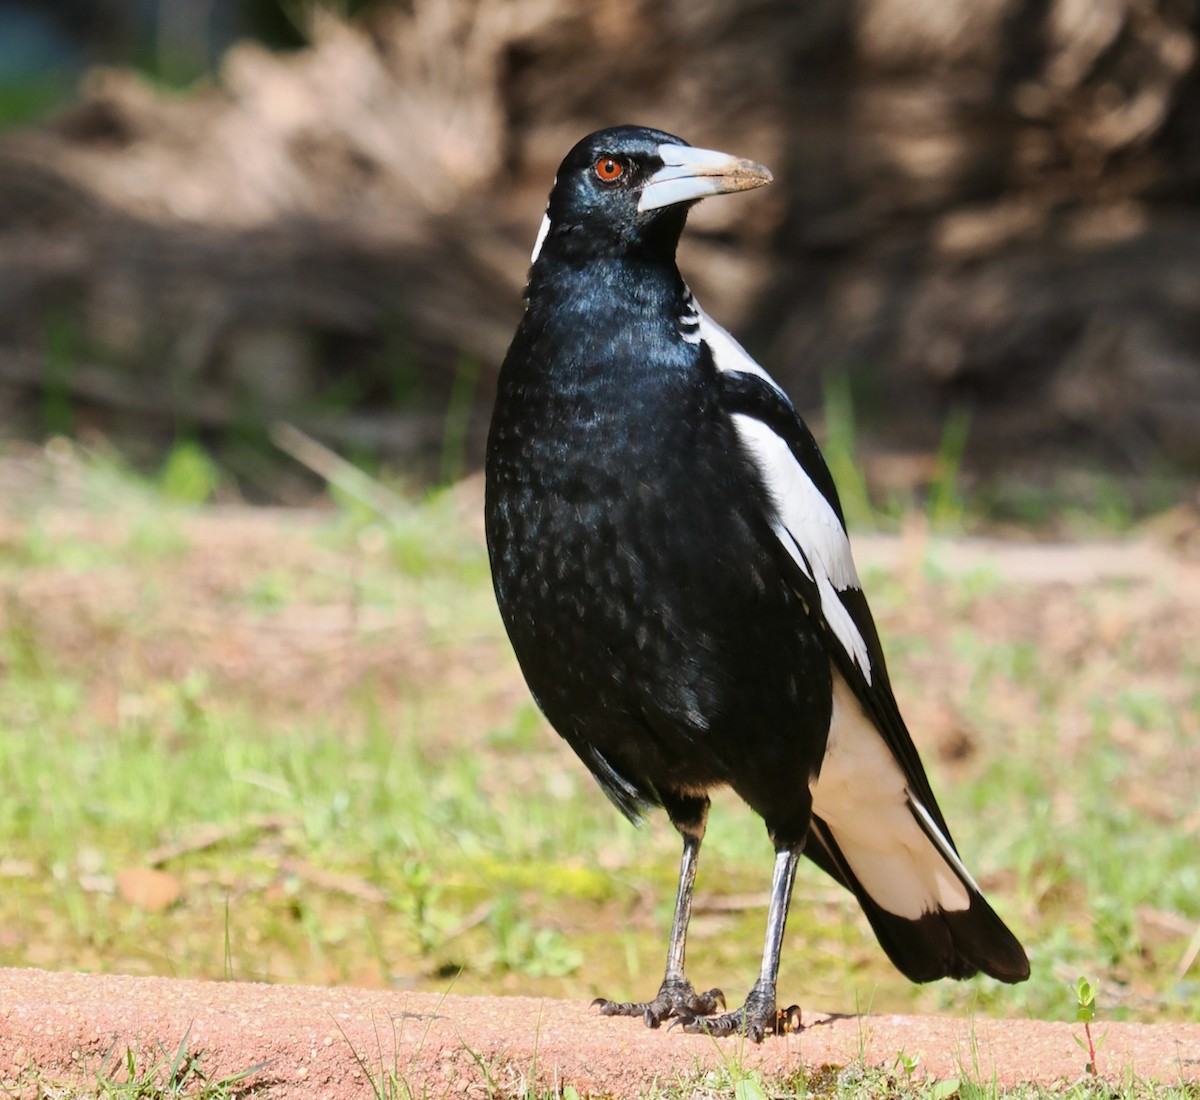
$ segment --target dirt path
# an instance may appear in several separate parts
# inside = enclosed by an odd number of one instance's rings
[[[940,1079],[966,1076],[978,1082],[1049,1082],[1080,1077],[1086,1058],[1074,1039],[1082,1027],[1063,1023],[906,1017],[828,1018],[809,1012],[803,1032],[752,1047],[673,1032],[648,1032],[636,1021],[598,1018],[582,1003],[513,998],[473,998],[424,994],[66,974],[10,969],[0,971],[0,1084],[30,1079],[30,1066],[47,1082],[92,1082],[110,1048],[110,1065],[119,1065],[128,1046],[143,1053],[142,1065],[150,1065],[162,1047],[172,1055],[186,1034],[189,1051],[203,1051],[201,1066],[210,1075],[232,1074],[262,1064],[250,1083],[261,1096],[350,1098],[373,1095],[368,1076],[391,1070],[413,1095],[482,1095],[516,1090],[536,1077],[541,1088],[571,1085],[581,1094],[628,1096],[739,1064],[773,1077],[832,1066],[893,1067],[899,1052],[920,1056],[920,1070]],[[1114,1082],[1131,1075],[1163,1082],[1200,1081],[1200,1024],[1166,1026],[1098,1024],[1100,1073]]]

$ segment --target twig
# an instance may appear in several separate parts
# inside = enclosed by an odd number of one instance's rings
[[[1178,982],[1182,980],[1187,972],[1195,962],[1200,953],[1200,924],[1198,924],[1186,950],[1175,972],[1175,980]]]
[[[325,870],[296,858],[282,860],[279,867],[284,874],[292,875],[322,890],[342,894],[371,904],[385,904],[391,896],[383,889],[358,877]]]
[[[286,422],[276,422],[270,426],[269,435],[276,446],[329,483],[390,521],[394,522],[404,509],[404,502],[398,495],[315,439]]]
[[[173,843],[162,845],[145,854],[147,866],[156,868],[185,855],[207,850],[233,839],[248,831],[264,832],[281,830],[294,823],[294,819],[286,815],[265,815],[257,818],[228,825],[208,825],[197,827],[190,836]]]
[[[442,942],[444,944],[484,923],[491,914],[495,906],[494,902],[489,900],[479,904],[457,925],[443,935]]]
[[[754,910],[767,909],[770,895],[765,892],[754,893],[720,896],[697,896],[693,905],[693,912],[697,914],[718,913],[735,913]]]

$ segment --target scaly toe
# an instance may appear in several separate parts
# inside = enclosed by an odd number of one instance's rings
[[[601,1016],[637,1016],[649,1010],[650,1005],[646,1003],[616,1002],[602,997],[598,997],[591,1002],[590,1008],[599,1008]]]
[[[704,1034],[716,1037],[724,1037],[743,1034],[756,1044],[762,1042],[765,1034],[764,1026],[752,1019],[748,1020],[742,1009],[735,1012],[715,1017],[695,1017],[681,1018],[675,1021],[685,1032],[693,1034]]]
[[[720,1037],[742,1035],[756,1043],[761,1043],[767,1033],[780,1033],[800,1028],[800,1011],[798,1006],[790,1006],[782,1011],[777,1011],[774,985],[759,981],[751,991],[744,1005],[736,1011],[716,1016],[705,1016],[694,1012],[680,1013],[676,1022],[685,1032]]]
[[[699,995],[686,979],[664,980],[655,998],[649,1002],[617,1002],[598,997],[590,1004],[606,1016],[641,1016],[647,1028],[656,1029],[665,1020],[675,1017],[700,1017],[710,1015],[726,1005],[723,992],[715,987]]]

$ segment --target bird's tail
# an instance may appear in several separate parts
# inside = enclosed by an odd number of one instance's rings
[[[817,815],[813,819],[804,854],[855,894],[863,908],[882,947],[899,970],[916,983],[948,977],[962,980],[981,972],[1010,984],[1029,978],[1030,966],[1022,945],[988,904],[951,843],[925,808],[909,796],[906,821],[892,816],[893,829],[865,837],[848,830],[841,832]]]

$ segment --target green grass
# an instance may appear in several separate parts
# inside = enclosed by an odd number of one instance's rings
[[[385,513],[349,498],[317,517],[197,508],[220,478],[198,451],[183,450],[152,480],[60,444],[26,492],[9,495],[0,541],[0,964],[201,977],[351,983],[467,993],[639,997],[655,989],[660,976],[678,856],[676,839],[661,817],[637,831],[619,819],[579,764],[536,714],[516,671],[494,608],[470,490],[395,496]],[[1035,977],[1017,988],[985,980],[912,987],[891,969],[851,899],[809,866],[798,880],[781,976],[781,997],[828,1011],[933,1011],[1074,1020],[1074,981],[1087,973],[1101,991],[1098,1020],[1200,1020],[1200,965],[1181,970],[1191,933],[1200,923],[1200,873],[1195,858],[1195,792],[1200,786],[1200,661],[1192,607],[1152,583],[1045,589],[1006,583],[1001,570],[953,577],[929,566],[897,575],[867,573],[897,688],[960,846],[998,909],[1030,947]],[[730,795],[716,799],[700,871],[698,911],[689,953],[696,982],[738,993],[757,972],[772,851],[759,821]],[[121,892],[122,875],[152,858],[179,886],[179,899],[162,910],[137,906]],[[860,1095],[902,1095],[913,1081],[905,1080],[862,1078]],[[840,1095],[838,1081],[808,1082],[814,1096]],[[713,1089],[752,1098],[754,1086],[732,1083]],[[958,509],[947,489],[943,516]]]
[[[838,1070],[826,1070],[781,1088],[775,1083],[766,1083],[751,1094],[755,1097],[810,1097],[814,1100],[859,1100],[1025,1100],[1193,1100],[1200,1096],[1200,1085],[1165,1086],[1133,1079],[1114,1085],[1110,1082],[1093,1083],[1086,1081],[1053,1085],[1002,1086],[985,1078],[980,1080],[965,1072],[954,1078],[932,1079],[917,1070],[907,1076],[899,1059],[897,1067],[891,1071],[865,1068],[855,1065]]]
[[[1200,1083],[1164,1085],[1130,1077],[1120,1082],[1081,1080],[1050,1085],[1003,1086],[974,1069],[963,1067],[952,1077],[938,1078],[923,1072],[919,1057],[900,1052],[891,1069],[874,1068],[858,1062],[775,1078],[744,1068],[736,1056],[726,1056],[716,1070],[700,1071],[663,1081],[643,1093],[644,1100],[690,1100],[699,1096],[715,1100],[1200,1100]],[[9,1086],[0,1083],[0,1094],[16,1098],[31,1095],[61,1100],[149,1100],[184,1096],[196,1100],[230,1100],[257,1095],[254,1078],[264,1066],[256,1066],[218,1078],[205,1070],[203,1055],[188,1051],[186,1034],[177,1049],[147,1053],[129,1049],[119,1058],[112,1049],[90,1071],[91,1083],[84,1087],[52,1080],[31,1071]],[[538,1077],[536,1057],[528,1067],[486,1058],[464,1042],[463,1049],[472,1066],[464,1071],[479,1094],[512,1100],[582,1100],[591,1095],[566,1082],[547,1088],[528,1085]],[[401,1059],[352,1049],[373,1100],[436,1100],[457,1094],[466,1081],[432,1087],[421,1075],[412,1075]],[[378,1035],[377,1048],[399,1049],[400,1025],[392,1019],[390,1042]]]
[[[0,1094],[22,1098],[32,1095],[60,1100],[143,1100],[172,1100],[183,1096],[193,1100],[229,1100],[252,1093],[246,1083],[263,1069],[263,1065],[251,1066],[234,1073],[217,1075],[209,1072],[203,1053],[189,1049],[189,1034],[185,1033],[176,1047],[170,1048],[159,1045],[156,1050],[126,1048],[123,1053],[112,1046],[95,1066],[87,1066],[85,1075],[91,1078],[89,1085],[81,1086],[57,1082],[32,1069],[10,1086],[0,1081]]]
[[[35,124],[70,101],[73,93],[71,82],[65,74],[53,72],[38,74],[27,73],[19,77],[0,80],[0,131]]]
[[[999,462],[994,441],[973,452],[971,409],[965,405],[951,407],[946,413],[940,438],[932,454],[875,452],[861,453],[859,422],[885,426],[891,413],[871,390],[871,381],[857,371],[832,372],[824,379],[822,405],[812,423],[834,479],[850,529],[895,531],[915,522],[940,535],[991,534],[1026,537],[1035,532],[1053,538],[1099,538],[1128,533],[1141,522],[1168,511],[1191,497],[1193,481],[1186,472],[1159,460],[1133,476],[1096,457],[1039,451],[1006,455]]]

